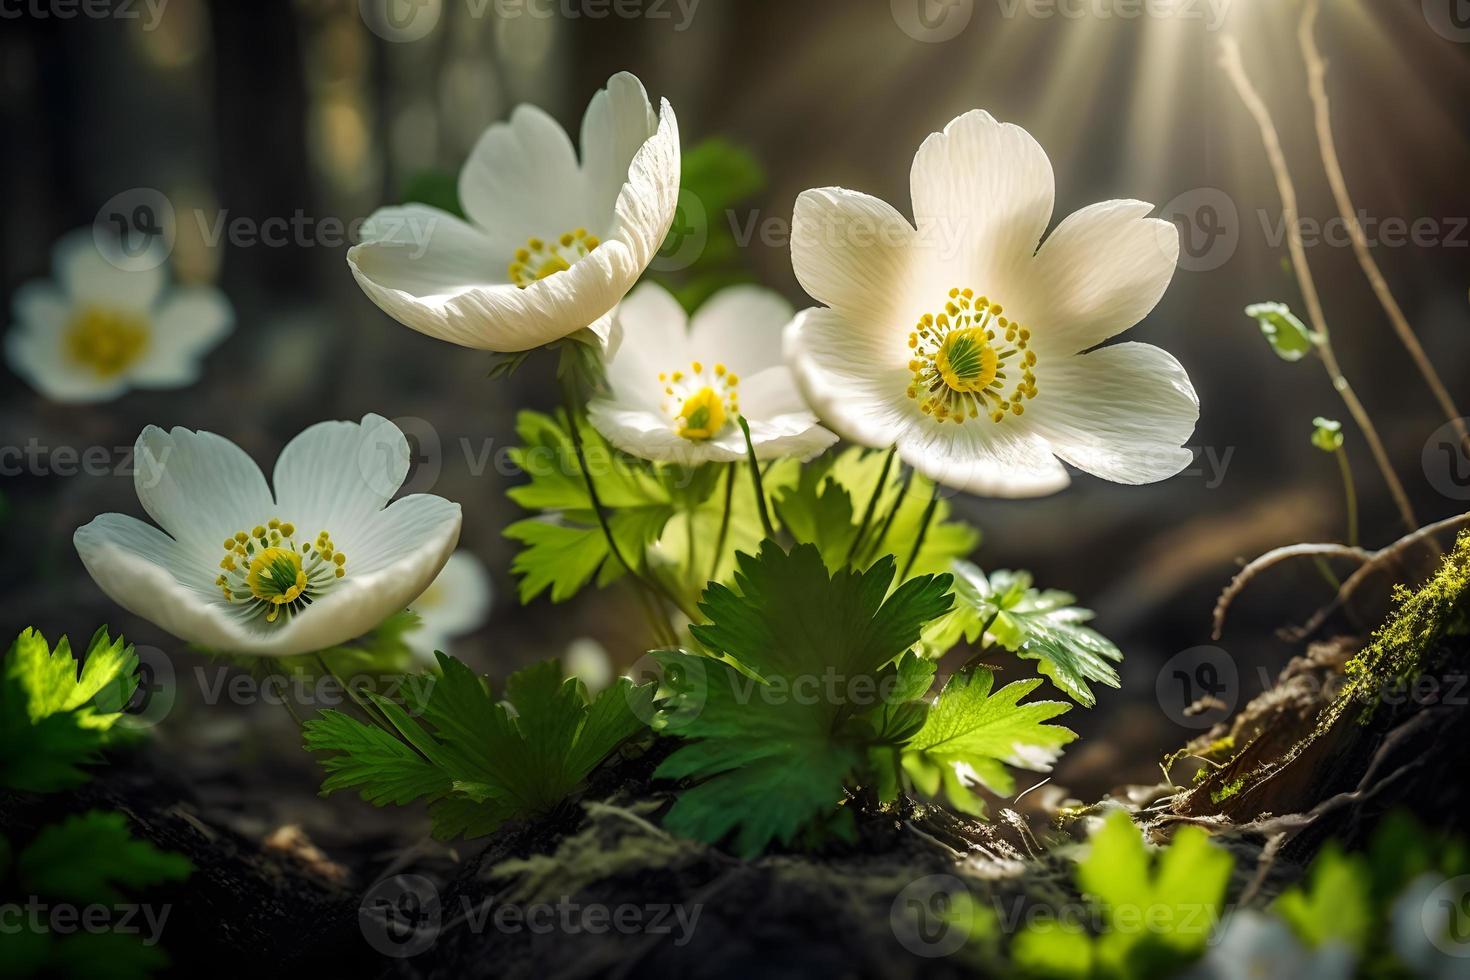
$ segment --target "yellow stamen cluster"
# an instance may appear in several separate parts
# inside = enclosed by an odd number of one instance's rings
[[[600,244],[599,239],[581,227],[549,241],[536,237],[530,238],[523,247],[519,248],[508,267],[508,274],[512,283],[521,288],[525,288],[540,280],[570,268],[576,262],[585,257]]]
[[[146,318],[133,313],[97,307],[88,307],[75,315],[66,328],[63,341],[65,354],[71,362],[90,371],[101,378],[113,378],[120,374],[140,358],[149,345],[150,331]]]
[[[289,618],[325,593],[337,580],[345,576],[346,555],[337,550],[328,531],[321,531],[315,540],[297,544],[294,539],[296,529],[292,523],[273,518],[267,524],[236,532],[223,543],[225,554],[218,564],[222,571],[214,583],[228,602],[250,605],[252,614],[263,613],[267,622],[275,623],[284,609]]]
[[[672,417],[678,436],[693,441],[704,441],[719,435],[732,417],[739,414],[738,386],[740,378],[723,363],[717,363],[707,370],[703,362],[696,360],[691,363],[689,371],[678,370],[657,375],[665,396],[663,409]]]
[[[923,314],[909,337],[911,381],[907,390],[908,397],[918,402],[921,411],[941,422],[951,419],[957,423],[985,415],[998,424],[1009,415],[1020,416],[1024,411],[1024,402],[1036,397],[1035,352],[1029,349],[1030,331],[1004,316],[1002,306],[982,297],[976,298],[970,288],[952,288],[941,312]],[[1020,376],[1013,385],[1008,371]]]

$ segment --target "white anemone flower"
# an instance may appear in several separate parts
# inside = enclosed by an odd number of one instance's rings
[[[6,336],[5,353],[12,368],[46,398],[63,403],[89,403],[113,399],[132,388],[166,389],[192,385],[200,375],[202,358],[229,333],[234,321],[232,307],[220,291],[204,286],[168,287],[163,255],[157,248],[129,257],[107,239],[99,241],[90,227],[71,232],[59,240],[53,251],[53,281],[33,281],[18,288],[13,301],[14,321]]]
[[[474,147],[459,176],[459,197],[468,222],[435,208],[416,204],[380,209],[365,223],[363,242],[348,251],[348,263],[365,293],[388,314],[417,331],[467,347],[502,352],[531,350],[589,327],[606,341],[614,308],[651,262],[667,234],[675,213],[681,176],[677,121],[666,99],[656,115],[641,82],[629,73],[618,73],[590,101],[581,126],[581,162],[567,134],[551,116],[533,105],[519,105],[507,122],[491,125]]]
[[[267,656],[293,655],[325,649],[362,635],[407,606],[431,585],[455,547],[461,526],[460,505],[429,494],[410,495],[388,504],[407,476],[411,452],[404,434],[385,418],[367,414],[361,422],[331,421],[309,426],[284,448],[273,471],[274,494],[254,461],[234,443],[213,433],[148,426],[135,445],[135,486],[141,505],[162,530],[128,515],[103,514],[75,532],[75,545],[88,572],[110,599],[184,641],[220,651]]]
[[[804,393],[822,421],[853,442],[876,448],[896,447],[902,460],[944,485],[980,494],[1017,497],[1053,493],[1070,480],[1058,458],[1104,479],[1135,485],[1167,478],[1188,465],[1192,454],[1182,447],[1198,419],[1198,398],[1182,366],[1163,350],[1136,342],[1091,349],[1140,321],[1158,302],[1173,275],[1179,249],[1177,228],[1147,216],[1152,206],[1138,201],[1110,201],[1087,207],[1064,219],[1038,248],[1052,215],[1055,181],[1047,154],[1025,130],[972,110],[923,142],[913,161],[910,184],[915,224],[879,199],[841,188],[808,189],[796,201],[792,245],[794,270],[804,289],[826,307],[805,311],[787,332],[787,354]]]
[[[453,553],[427,590],[408,605],[420,618],[420,624],[405,635],[404,639],[422,663],[433,664],[435,651],[448,652],[451,640],[473,632],[483,626],[488,619],[492,604],[493,589],[489,575],[483,563],[471,552],[462,549]]]
[[[805,459],[817,455],[836,441],[836,436],[822,427],[804,402],[782,357],[782,332],[792,318],[792,307],[777,294],[756,286],[731,286],[710,297],[690,319],[674,297],[656,284],[643,284],[624,301],[618,314],[621,337],[619,348],[605,359],[610,392],[591,400],[588,419],[615,447],[644,459],[688,465],[745,459],[746,441],[736,416],[745,416],[758,459],[796,456]]]

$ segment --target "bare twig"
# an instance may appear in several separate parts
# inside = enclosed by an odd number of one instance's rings
[[[1333,601],[1319,611],[1301,627],[1282,632],[1287,639],[1298,642],[1314,634],[1336,610],[1340,608],[1372,573],[1382,568],[1385,563],[1401,560],[1407,550],[1418,544],[1428,542],[1433,543],[1433,536],[1443,531],[1470,525],[1470,512],[1431,524],[1417,530],[1385,548],[1373,553],[1372,557],[1345,580]]]
[[[1281,199],[1284,223],[1291,260],[1313,329],[1317,337],[1316,349],[1333,385],[1361,431],[1396,504],[1406,529],[1411,532],[1419,526],[1404,488],[1394,472],[1376,427],[1342,371],[1333,349],[1319,294],[1307,262],[1300,226],[1298,200],[1277,131],[1268,109],[1245,72],[1238,42],[1228,36],[1222,40],[1221,65],[1257,124]]]
[[[1470,446],[1470,431],[1438,373],[1430,361],[1369,250],[1368,240],[1348,191],[1336,147],[1331,124],[1330,105],[1325,85],[1326,64],[1315,42],[1314,27],[1320,8],[1320,0],[1307,0],[1298,30],[1298,40],[1307,68],[1310,93],[1314,109],[1316,131],[1326,174],[1340,215],[1347,228],[1353,250],[1362,269],[1400,341],[1408,352],[1441,409],[1450,420],[1462,445]]]
[[[1258,557],[1236,574],[1217,600],[1213,616],[1212,639],[1218,641],[1222,636],[1225,619],[1232,604],[1238,596],[1259,574],[1282,562],[1301,557],[1346,557],[1365,563],[1373,560],[1375,553],[1359,547],[1325,543],[1305,543],[1277,548]]]

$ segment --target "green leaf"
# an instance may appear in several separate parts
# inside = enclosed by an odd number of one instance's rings
[[[885,675],[903,695],[917,688],[926,670],[907,657],[901,667],[884,670],[916,643],[925,622],[949,609],[948,576],[921,576],[888,593],[897,569],[887,556],[862,573],[846,569],[830,572],[814,544],[797,545],[789,554],[767,541],[757,557],[741,553],[735,589],[711,583],[700,606],[711,622],[690,628],[697,640],[724,660],[673,651],[657,654],[666,671],[663,732],[689,741],[663,762],[654,775],[663,778],[705,780],[682,793],[665,820],[671,830],[712,843],[733,834],[736,851],[751,857],[776,840],[787,845],[836,814],[845,782],[857,771],[875,737],[873,719],[889,706],[882,696]]]
[[[798,544],[789,554],[767,541],[757,557],[740,554],[736,583],[740,594],[721,584],[711,585],[699,606],[711,623],[690,627],[693,636],[712,651],[728,655],[757,675],[794,677],[832,671],[841,679],[873,674],[917,643],[923,625],[950,610],[950,575],[925,575],[906,582],[885,600],[897,569],[892,555],[881,558],[865,572],[842,569],[830,575],[815,545]]]
[[[1040,680],[1017,681],[993,692],[994,675],[988,669],[976,667],[951,676],[921,729],[903,745],[902,762],[906,774],[921,793],[932,796],[942,790],[951,805],[965,813],[983,815],[985,805],[970,787],[977,784],[999,795],[1014,793],[1014,780],[1005,766],[1048,772],[1065,745],[1077,738],[1071,730],[1044,723],[1068,711],[1066,702],[1042,701],[1019,703],[1040,684]]]
[[[722,137],[711,137],[686,150],[682,159],[679,205],[672,226],[655,259],[650,277],[662,282],[691,314],[718,289],[755,279],[746,266],[746,250],[740,247],[727,216],[737,204],[763,189],[767,180],[760,162],[746,149]]]
[[[777,518],[796,541],[812,543],[817,547],[827,568],[835,570],[846,564],[848,552],[858,530],[850,490],[828,474],[835,457],[828,456],[802,467],[797,483],[778,492],[774,503]]]
[[[1311,439],[1313,446],[1330,453],[1335,452],[1343,446],[1344,438],[1340,421],[1318,416],[1313,419],[1314,430]]]
[[[1329,842],[1313,861],[1308,879],[1303,885],[1295,886],[1277,898],[1272,909],[1287,922],[1299,939],[1313,949],[1332,941],[1342,942],[1359,954],[1363,953],[1374,932],[1375,922],[1370,885],[1372,876],[1366,859],[1357,855],[1347,856],[1335,842]]]
[[[105,932],[97,933],[79,932],[50,942],[48,962],[53,973],[63,976],[85,977],[89,980],[142,980],[162,974],[170,962],[160,947],[146,945],[141,937],[119,932]]]
[[[91,811],[44,828],[17,859],[17,877],[33,894],[80,903],[116,904],[125,900],[124,889],[137,890],[188,877],[193,867],[183,856],[158,850],[152,844],[133,838],[122,813]]]
[[[1198,827],[1180,827],[1169,845],[1152,854],[1127,813],[1115,810],[1092,836],[1088,853],[1077,866],[1077,881],[1083,892],[1095,903],[1104,929],[1096,941],[1097,960],[1107,973],[1117,976],[1164,975],[1163,964],[1177,966],[1199,957],[1216,925],[1234,864],[1230,854],[1209,841],[1208,835]]]
[[[1289,362],[1295,362],[1314,350],[1320,339],[1293,314],[1284,303],[1268,302],[1247,306],[1244,314],[1257,320],[1263,335],[1280,358]]]
[[[565,418],[523,411],[518,417],[517,430],[523,444],[511,453],[514,462],[529,476],[529,482],[507,492],[523,508],[542,511],[542,516],[513,523],[504,535],[525,545],[512,562],[512,571],[520,577],[518,593],[523,604],[548,591],[553,602],[566,601],[595,579],[603,587],[626,574],[626,569],[609,548],[586,486]],[[604,506],[610,511],[609,526],[623,558],[642,569],[647,549],[657,541],[676,512],[674,498],[689,499],[681,488],[671,486],[672,480],[649,465],[613,451],[583,420],[579,422],[585,457]]]
[[[1093,682],[1117,689],[1121,684],[1114,664],[1122,659],[1121,650],[1086,624],[1092,617],[1092,611],[1074,606],[1074,596],[1059,590],[1036,590],[1028,573],[999,570],[987,577],[984,572],[968,562],[955,562],[957,609],[925,637],[927,645],[945,650],[963,635],[972,644],[985,635],[1022,658],[1039,661],[1038,671],[1085,708],[1094,706],[1096,698],[1090,686]]]
[[[374,805],[428,799],[437,837],[483,836],[507,821],[541,815],[561,804],[612,751],[644,727],[643,719],[652,716],[653,685],[636,686],[625,677],[592,700],[580,680],[563,678],[557,661],[543,662],[512,675],[506,686],[504,703],[493,699],[483,681],[462,663],[439,652],[440,676],[416,719],[395,702],[375,695],[372,699],[394,731],[372,728],[330,711],[307,723],[307,749],[337,753],[323,762],[330,773],[322,793],[350,787]]]
[[[785,490],[772,490],[779,516],[794,539],[817,545],[830,569],[842,565],[884,468],[885,453],[851,448],[839,454],[825,456],[802,467],[796,480]],[[912,474],[906,487],[900,466],[891,466],[879,493],[875,514],[858,554],[897,554],[906,560],[908,548],[916,538],[933,492],[933,484],[921,475]],[[965,523],[952,520],[949,500],[940,498],[911,575],[947,573],[952,562],[973,552],[979,542],[979,532]],[[885,519],[892,512],[891,523]]]
[[[329,774],[322,787],[322,795],[341,789],[362,787],[361,797],[376,806],[392,803],[400,806],[425,797],[434,799],[449,791],[449,778],[403,741],[378,727],[367,725],[344,713],[327,708],[304,725],[305,747],[308,751],[338,753],[323,760],[322,764]]]
[[[137,686],[137,656],[121,637],[113,641],[104,627],[92,637],[84,663],[79,667],[64,636],[53,650],[42,636],[32,628],[22,632],[9,649],[0,672],[0,786],[23,791],[50,792],[76,785],[88,778],[80,766],[97,761],[101,749],[117,740],[113,729]]]

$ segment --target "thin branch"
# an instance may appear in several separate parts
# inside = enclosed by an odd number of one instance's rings
[[[1331,125],[1330,104],[1325,85],[1326,64],[1317,46],[1314,35],[1315,24],[1320,8],[1320,0],[1307,0],[1298,31],[1298,39],[1307,68],[1310,93],[1314,109],[1315,126],[1326,175],[1340,215],[1346,225],[1353,250],[1362,269],[1400,341],[1408,352],[1444,414],[1449,418],[1462,445],[1470,448],[1470,431],[1442,380],[1426,354],[1370,251],[1368,241],[1347,188]]]
[[[1437,547],[1432,537],[1442,531],[1470,525],[1470,512],[1425,526],[1372,554],[1371,558],[1346,579],[1333,601],[1319,611],[1301,627],[1284,632],[1285,637],[1296,643],[1315,633],[1324,624],[1331,614],[1341,607],[1371,574],[1387,563],[1402,560],[1405,551],[1421,543],[1428,543]]]
[[[1364,436],[1407,529],[1411,532],[1419,526],[1406,492],[1394,471],[1376,427],[1342,371],[1335,354],[1318,292],[1307,261],[1300,226],[1298,200],[1277,131],[1268,109],[1246,74],[1241,58],[1239,44],[1233,37],[1222,39],[1221,64],[1244,104],[1257,123],[1280,196],[1291,260],[1312,326],[1317,336],[1316,349],[1333,385]]]
[[[1252,561],[1236,574],[1217,600],[1213,616],[1212,639],[1217,641],[1221,638],[1226,617],[1233,602],[1258,575],[1270,568],[1285,561],[1301,557],[1346,557],[1366,564],[1374,559],[1375,553],[1359,547],[1327,543],[1305,543],[1278,548],[1264,554]]]

